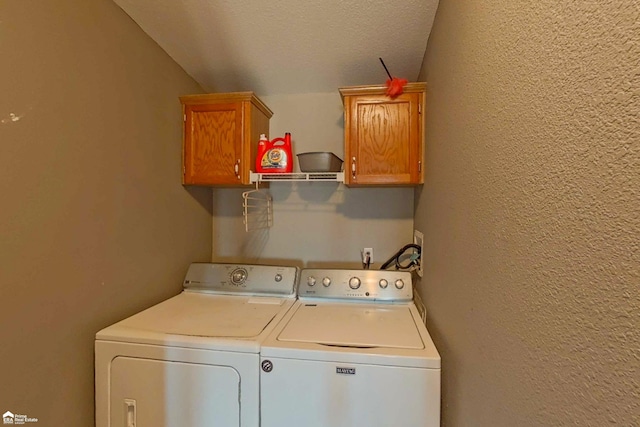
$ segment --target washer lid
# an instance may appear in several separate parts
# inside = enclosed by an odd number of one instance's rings
[[[399,305],[338,304],[323,303],[319,304],[302,304],[278,337],[278,341],[324,344],[324,345],[357,348],[381,347],[386,348],[421,349],[425,347],[408,306]]]
[[[285,298],[251,297],[212,295],[185,292],[122,321],[114,326],[166,334],[211,337],[249,338],[258,336],[280,311]]]

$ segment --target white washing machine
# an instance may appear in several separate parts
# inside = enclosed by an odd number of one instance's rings
[[[97,332],[95,347],[96,427],[191,427],[220,426],[259,427],[259,351],[262,342],[294,304],[299,270],[295,267],[225,264],[195,263],[189,267],[181,294]]]
[[[303,269],[298,289],[298,300],[263,344],[261,354],[261,427],[435,427],[440,425],[440,357],[413,301],[411,274],[407,272],[361,270]]]

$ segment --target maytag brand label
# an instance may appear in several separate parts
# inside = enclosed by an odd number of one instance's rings
[[[354,368],[340,367],[336,367],[336,373],[339,374],[355,375],[356,373],[356,369]]]

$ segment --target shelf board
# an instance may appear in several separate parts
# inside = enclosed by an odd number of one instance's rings
[[[250,179],[251,183],[262,182],[289,181],[306,182],[304,181],[313,182],[317,181],[326,182],[335,182],[344,183],[344,172],[319,172],[307,173],[303,172],[291,173],[255,173],[251,171],[250,174]]]

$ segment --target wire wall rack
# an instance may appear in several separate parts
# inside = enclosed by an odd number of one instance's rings
[[[246,232],[269,228],[273,225],[273,200],[271,195],[265,190],[259,188],[256,181],[256,188],[242,193],[243,203],[243,221]]]
[[[262,182],[288,181],[291,182],[333,182],[344,183],[344,172],[324,172],[276,173],[268,174],[250,172],[250,181],[256,185],[255,189],[250,190],[242,193],[243,203],[243,221],[246,232],[270,228],[273,224],[273,201],[272,197],[266,189],[260,189],[258,185]]]

